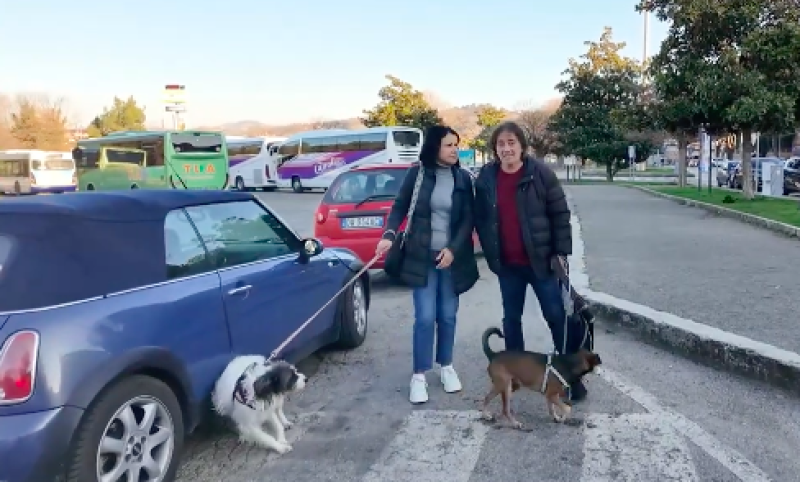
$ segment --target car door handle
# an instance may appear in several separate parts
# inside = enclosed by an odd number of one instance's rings
[[[338,260],[329,260],[328,262],[328,266],[330,267],[334,267],[339,265],[340,263],[341,262],[337,259]]]
[[[241,286],[230,290],[229,289],[228,294],[232,296],[242,293],[245,293],[249,291],[252,287],[251,285],[244,285],[246,286]]]

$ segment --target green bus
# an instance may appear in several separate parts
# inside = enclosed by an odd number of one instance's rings
[[[151,189],[226,189],[228,184],[228,158],[225,137],[221,132],[187,131],[127,131],[114,133],[103,137],[80,140],[73,152],[77,170],[79,190],[111,190],[144,188]]]

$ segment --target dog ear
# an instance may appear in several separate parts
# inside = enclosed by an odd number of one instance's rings
[[[291,391],[298,380],[298,376],[296,370],[291,366],[287,364],[282,364],[275,367],[271,374],[271,383],[274,393],[285,393]]]

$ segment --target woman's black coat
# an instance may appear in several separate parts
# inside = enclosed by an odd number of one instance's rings
[[[435,168],[427,168],[418,164],[409,170],[401,186],[388,217],[384,239],[394,240],[399,228],[409,211],[414,186],[419,170],[424,169],[423,178],[412,220],[410,232],[405,242],[405,258],[399,278],[406,284],[413,287],[422,287],[427,284],[428,270],[433,264],[430,246],[432,234],[431,221],[432,216],[430,202],[436,179]],[[454,287],[456,294],[464,293],[474,286],[479,277],[472,239],[474,227],[474,196],[472,176],[465,170],[454,164],[452,167],[454,182],[450,220],[450,241],[448,246],[454,257],[451,267]]]

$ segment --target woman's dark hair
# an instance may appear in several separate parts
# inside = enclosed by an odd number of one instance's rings
[[[506,121],[496,126],[490,138],[491,151],[495,159],[499,159],[499,156],[497,152],[497,144],[500,134],[505,133],[511,133],[516,137],[521,147],[523,159],[528,154],[529,144],[524,131],[516,122],[510,121]]]
[[[424,138],[419,157],[422,166],[430,168],[436,167],[438,160],[442,141],[447,135],[451,134],[455,136],[458,142],[460,142],[460,137],[456,131],[449,126],[441,125],[435,125],[428,128],[425,133]]]

